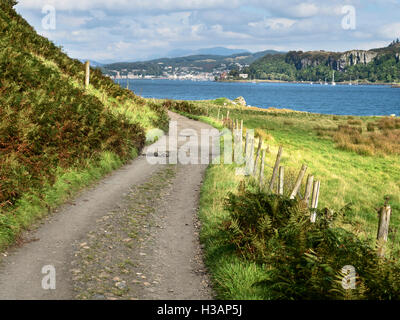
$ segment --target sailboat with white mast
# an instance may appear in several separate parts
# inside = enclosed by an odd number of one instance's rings
[[[333,71],[332,85],[332,86],[336,86],[335,79],[335,71]]]

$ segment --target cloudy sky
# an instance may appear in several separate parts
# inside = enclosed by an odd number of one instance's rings
[[[356,48],[365,49],[385,46],[394,39],[400,36],[400,0],[321,0],[317,1],[279,0],[19,0],[16,10],[40,33],[64,48],[67,53],[76,58],[90,59],[102,62],[119,61],[133,61],[161,57],[176,49],[196,49],[220,46],[230,48],[246,49],[253,52],[269,49],[284,50],[322,50],[342,51]]]

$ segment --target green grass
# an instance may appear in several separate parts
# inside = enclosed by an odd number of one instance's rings
[[[109,78],[104,76],[99,69],[91,68],[89,89],[84,88],[85,68],[81,62],[70,58],[49,40],[39,35],[14,9],[14,1],[3,1],[0,5],[0,79],[2,92],[0,96],[0,249],[10,244],[33,222],[70,197],[74,192],[91,183],[136,156],[146,143],[151,143],[151,136],[146,140],[146,131],[156,128],[165,129],[168,125],[168,116],[165,108],[157,104],[142,98],[116,84]]]
[[[89,186],[97,181],[112,171],[121,167],[123,163],[119,157],[111,152],[103,152],[97,161],[87,160],[85,168],[68,168],[70,169],[57,168],[56,180],[54,184],[45,186],[39,190],[31,190],[18,200],[11,210],[4,212],[0,215],[0,250],[15,242],[15,241],[24,229],[28,228],[37,221],[47,215],[61,204],[64,203],[85,187]],[[136,158],[138,154],[136,150],[132,150],[132,158]]]
[[[144,100],[147,102],[143,105],[139,105],[133,100],[127,100],[122,103],[112,96],[105,90],[98,88],[91,84],[85,89],[83,81],[80,81],[76,78],[70,77],[62,72],[62,71],[56,63],[41,56],[37,55],[35,56],[46,66],[52,69],[56,73],[60,75],[62,79],[70,83],[73,87],[84,91],[88,94],[95,97],[101,101],[104,106],[115,115],[122,115],[126,117],[131,124],[140,123],[147,131],[156,128],[156,124],[159,118],[159,115],[149,107],[150,100]]]
[[[208,168],[204,182],[201,190],[200,211],[199,215],[202,223],[201,240],[205,247],[205,258],[207,266],[210,269],[215,291],[218,299],[247,300],[261,299],[262,292],[252,286],[253,283],[261,280],[265,277],[263,267],[251,262],[245,261],[236,255],[234,247],[226,244],[226,231],[220,228],[224,219],[228,218],[228,214],[224,209],[224,200],[228,192],[232,192],[236,190],[241,179],[235,176],[235,165],[222,165],[212,165]]]
[[[400,161],[398,156],[363,156],[356,153],[338,149],[330,138],[319,135],[316,127],[332,128],[347,123],[349,117],[290,112],[264,112],[242,108],[229,108],[231,119],[244,119],[244,128],[261,129],[271,138],[263,145],[268,144],[270,151],[267,155],[265,177],[270,179],[278,148],[281,144],[285,150],[281,162],[287,169],[288,174],[296,175],[303,163],[309,167],[308,171],[321,181],[321,190],[319,206],[338,210],[351,203],[353,212],[345,219],[351,223],[351,230],[361,238],[373,241],[376,237],[378,218],[376,209],[382,206],[386,195],[390,195],[390,203],[393,209],[391,224],[392,228],[398,228],[400,224],[400,216],[396,214],[400,209]],[[221,228],[221,224],[227,213],[224,209],[224,200],[229,192],[236,191],[241,178],[235,176],[235,166],[211,165],[208,170],[201,194],[200,217],[203,224],[201,238],[206,248],[206,260],[211,272],[219,297],[225,299],[261,299],[261,295],[257,294],[257,289],[249,286],[262,276],[263,268],[238,257],[231,247],[226,247],[224,240],[224,232]],[[218,110],[225,115],[228,109],[212,102],[194,102],[208,109],[211,117],[216,117]],[[351,117],[352,121],[360,120],[365,128],[368,122],[376,121],[376,117]],[[389,237],[389,243],[398,249],[399,244],[392,232]],[[211,124],[216,120],[206,119]],[[198,118],[205,121],[206,116]]]

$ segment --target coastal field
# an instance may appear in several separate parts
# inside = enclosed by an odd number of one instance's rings
[[[243,120],[245,128],[257,130],[255,134],[264,138],[264,148],[268,148],[266,162],[265,177],[270,178],[279,146],[283,146],[282,165],[286,167],[288,178],[295,178],[302,164],[308,165],[308,174],[313,174],[321,183],[320,208],[327,208],[338,211],[347,206],[346,215],[341,226],[373,246],[376,238],[378,222],[378,208],[382,207],[387,196],[394,213],[391,220],[391,231],[389,235],[389,245],[393,255],[399,248],[397,230],[400,224],[400,218],[396,214],[400,209],[400,167],[398,138],[388,139],[393,135],[397,137],[399,126],[398,118],[338,116],[324,115],[273,109],[268,110],[252,109],[227,106],[224,98],[214,101],[201,101],[192,103],[198,108],[204,108],[207,116],[196,116],[199,119],[221,127],[221,122],[215,120],[219,114],[226,116],[229,109],[229,118]],[[226,200],[230,192],[236,193],[243,178],[235,174],[236,165],[210,165],[202,190],[200,216],[203,223],[202,240],[206,247],[206,258],[214,280],[219,296],[224,299],[266,299],[265,292],[252,284],[265,278],[265,266],[242,258],[226,241],[227,233],[220,228],[229,217],[229,213],[226,209]],[[382,145],[372,143],[377,139]],[[359,138],[352,142],[355,134]],[[301,192],[304,194],[304,180]]]

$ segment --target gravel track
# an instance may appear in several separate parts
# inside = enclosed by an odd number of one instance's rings
[[[49,299],[63,300],[72,299],[212,299],[212,292],[203,262],[201,247],[199,241],[199,225],[197,214],[200,189],[207,165],[151,165],[144,155],[116,171],[92,187],[83,191],[77,196],[23,235],[24,243],[21,247],[14,247],[3,253],[0,265],[0,299],[44,300]],[[178,122],[178,130],[193,129],[200,135],[200,130],[212,128],[206,124],[188,119],[174,113],[170,113],[171,120]],[[42,268],[47,265],[55,266],[56,273],[56,290],[46,290],[42,289]],[[174,151],[167,147],[163,156]],[[182,145],[186,141],[182,141],[177,144]]]

